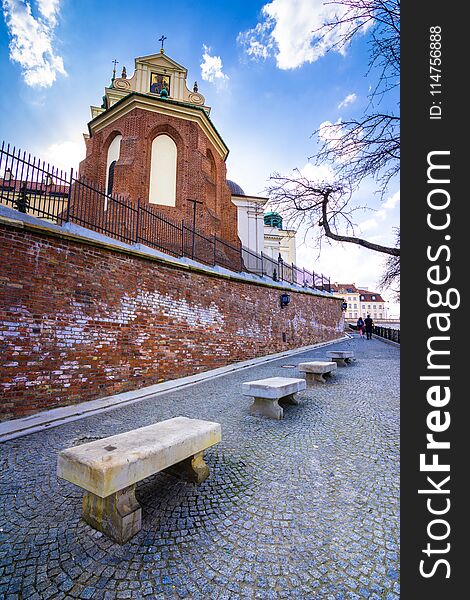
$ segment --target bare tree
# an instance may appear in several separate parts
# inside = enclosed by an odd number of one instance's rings
[[[384,290],[388,289],[392,291],[394,297],[398,302],[400,299],[400,256],[390,256],[385,260],[384,267],[384,271],[379,282],[379,289]],[[398,228],[396,231],[396,242],[397,248],[400,244],[400,232]]]
[[[391,180],[399,173],[400,145],[400,120],[397,101],[396,111],[377,109],[385,97],[390,98],[392,90],[399,85],[400,55],[400,0],[334,0],[328,4],[337,5],[336,17],[314,32],[318,40],[331,39],[331,32],[336,31],[335,42],[332,47],[338,50],[347,45],[361,32],[368,33],[370,46],[368,72],[378,69],[376,84],[370,92],[368,108],[360,118],[334,123],[322,124],[315,133],[319,138],[319,150],[309,159],[316,165],[328,165],[332,173],[331,181],[311,181],[297,169],[292,177],[273,173],[267,190],[274,207],[282,211],[291,222],[299,226],[318,227],[319,241],[323,237],[336,241],[352,243],[372,250],[390,255],[393,259],[394,268],[390,273],[399,271],[400,246],[392,247],[380,245],[356,236],[354,231],[353,212],[367,207],[361,206],[352,207],[351,202],[358,187],[366,178],[375,180],[382,198]]]
[[[381,185],[382,193],[386,190],[388,183],[399,171],[400,147],[400,118],[398,112],[386,110],[375,110],[385,97],[389,98],[392,90],[399,86],[400,64],[400,0],[334,0],[331,4],[338,5],[339,10],[335,19],[325,24],[318,32],[320,39],[328,35],[334,29],[340,32],[332,48],[339,49],[349,44],[358,33],[370,30],[370,47],[368,73],[378,68],[378,76],[369,96],[369,104],[364,114],[359,118],[321,126],[314,134],[318,135],[322,143],[318,152],[311,157],[318,165],[327,162],[333,166],[336,177],[353,188],[357,186],[365,177],[374,177]]]

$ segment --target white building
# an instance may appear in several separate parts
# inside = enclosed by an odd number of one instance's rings
[[[283,229],[282,218],[278,213],[272,212],[264,213],[264,207],[268,201],[267,197],[248,196],[237,183],[227,180],[232,193],[232,203],[237,207],[238,217],[238,235],[243,246],[248,249],[258,254],[262,252],[268,257],[277,262],[280,255],[285,263],[291,264],[296,262],[296,230]]]

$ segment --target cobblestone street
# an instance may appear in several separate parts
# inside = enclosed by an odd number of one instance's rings
[[[354,337],[349,340],[235,372],[160,396],[1,444],[0,530],[0,598],[11,599],[79,598],[83,599],[152,598],[227,599],[231,598],[372,599],[398,600],[399,588],[399,349],[375,339],[368,341]],[[137,497],[142,507],[142,530],[123,547],[114,543],[80,520],[82,490],[56,477],[57,453],[64,448],[148,425],[179,415],[219,422],[222,426],[222,441],[205,452],[211,475],[201,486],[189,485],[163,472],[137,485]],[[355,350],[356,364],[338,370],[329,382],[299,393],[299,405],[286,407],[281,422],[248,415],[251,399],[242,395],[242,382],[276,376],[301,377],[295,366],[309,360],[325,360],[327,350]]]

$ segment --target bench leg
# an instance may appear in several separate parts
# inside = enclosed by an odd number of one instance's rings
[[[254,416],[263,416],[268,418],[275,419],[279,420],[283,418],[283,410],[276,399],[270,399],[255,397],[253,403],[250,407],[250,414]]]
[[[345,361],[349,361],[351,359],[335,358],[330,359],[340,367],[346,367],[348,363]]]
[[[279,402],[284,404],[291,405],[298,405],[299,403],[296,397],[296,394],[290,394],[279,399]]]
[[[327,378],[331,377],[331,373],[306,373],[306,379],[307,387],[315,387],[317,383],[327,383]]]
[[[135,484],[104,498],[102,498],[90,492],[86,492],[83,498],[82,511],[82,518],[90,525],[94,528],[100,531],[119,544],[124,544],[136,534],[141,528],[141,508],[135,497]]]
[[[204,460],[203,452],[200,452],[164,470],[165,471],[186,481],[199,484],[209,477],[209,468]]]

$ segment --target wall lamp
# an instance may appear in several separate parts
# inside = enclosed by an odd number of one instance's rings
[[[282,308],[286,306],[290,303],[290,298],[289,294],[285,293],[280,296],[280,307]]]

